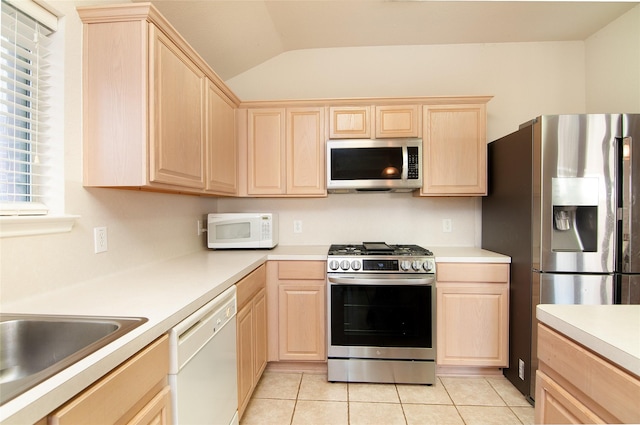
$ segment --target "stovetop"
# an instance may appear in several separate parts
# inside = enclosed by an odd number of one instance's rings
[[[340,245],[331,245],[328,253],[327,272],[333,274],[339,273],[360,274],[395,274],[399,273],[430,274],[435,274],[435,259],[431,251],[417,245],[390,245],[383,242],[363,242],[362,244]]]
[[[345,245],[335,244],[331,245],[327,255],[348,256],[371,256],[375,255],[394,256],[434,256],[431,251],[417,245],[407,245],[401,244],[391,245],[384,242],[364,242],[361,244],[343,244]]]

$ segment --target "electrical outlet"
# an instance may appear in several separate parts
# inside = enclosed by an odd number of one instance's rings
[[[293,225],[294,223],[294,233],[302,233],[302,221],[300,220],[294,220]]]
[[[450,219],[443,219],[442,222],[442,231],[446,233],[448,233],[452,232],[452,220]]]
[[[525,364],[523,360],[519,358],[518,363],[518,370],[519,378],[524,381],[525,379]]]
[[[203,228],[203,225],[202,220],[198,219],[197,222],[197,235],[200,236],[207,230]]]
[[[94,250],[95,254],[105,252],[108,250],[107,227],[95,227],[94,230]]]

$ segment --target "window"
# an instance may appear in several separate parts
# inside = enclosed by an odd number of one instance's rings
[[[53,30],[10,4],[6,0],[2,0],[1,18],[2,26],[0,41],[0,69],[1,73],[0,98],[0,215],[39,215],[48,213],[47,201],[48,191],[52,177],[50,164],[51,150],[47,143],[47,114],[49,97],[47,93],[48,83],[49,36]],[[19,2],[18,6],[33,4],[27,2]]]
[[[64,31],[58,30],[58,17],[39,0],[1,0],[0,69],[0,238],[66,232],[70,231],[78,216],[64,214],[64,150],[61,126],[64,115],[62,102],[63,94],[64,56],[58,53],[63,52]],[[49,113],[55,116],[55,120],[49,120]]]

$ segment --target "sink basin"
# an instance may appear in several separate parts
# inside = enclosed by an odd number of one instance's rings
[[[127,333],[147,321],[147,318],[115,317],[0,314],[0,405],[4,403]]]

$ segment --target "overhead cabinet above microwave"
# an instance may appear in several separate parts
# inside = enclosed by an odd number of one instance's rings
[[[412,105],[387,105],[365,106],[333,106],[329,108],[330,124],[330,139],[336,139],[353,138],[357,139],[382,138],[414,138],[421,137],[421,126],[420,105],[414,104]]]

